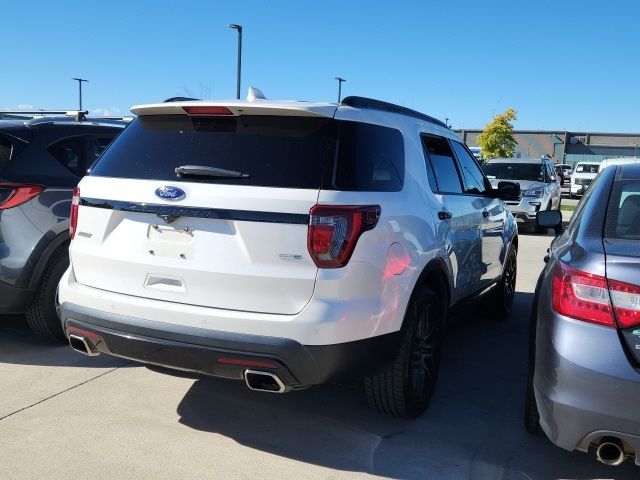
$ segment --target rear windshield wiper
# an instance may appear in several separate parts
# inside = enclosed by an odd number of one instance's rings
[[[250,178],[249,174],[236,171],[228,170],[214,167],[193,165],[186,165],[175,168],[175,171],[178,177],[187,176],[202,176],[218,178]]]

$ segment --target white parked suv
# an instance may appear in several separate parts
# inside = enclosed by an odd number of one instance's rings
[[[445,318],[450,309],[482,294],[497,317],[509,315],[515,290],[517,225],[501,199],[518,198],[519,185],[507,182],[494,190],[468,150],[444,123],[409,109],[360,97],[348,97],[340,104],[271,101],[175,102],[132,107],[137,117],[105,152],[73,193],[70,265],[59,286],[61,320],[72,347],[90,356],[104,353],[156,365],[245,381],[250,389],[280,393],[347,377],[363,377],[368,400],[380,411],[402,417],[415,417],[425,410],[435,387]]]
[[[570,186],[570,197],[580,196],[584,194],[599,172],[600,170],[600,162],[578,162],[576,165],[572,175]]]

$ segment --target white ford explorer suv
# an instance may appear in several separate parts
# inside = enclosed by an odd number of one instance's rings
[[[442,122],[420,113],[380,101],[351,96],[339,104],[263,100],[218,102],[186,101],[132,107],[137,117],[103,154],[73,194],[70,265],[59,286],[60,316],[71,347],[88,355],[107,354],[171,368],[245,381],[252,390],[281,393],[347,377],[362,377],[369,402],[380,411],[402,417],[415,417],[425,410],[434,391],[447,312],[469,299],[484,296],[497,316],[509,315],[515,290],[517,225],[501,199],[518,198],[519,185],[507,182],[493,189],[467,148]]]

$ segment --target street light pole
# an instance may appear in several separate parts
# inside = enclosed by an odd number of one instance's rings
[[[235,24],[229,24],[228,27],[234,29],[238,31],[238,37],[237,70],[237,99],[240,99],[241,79],[241,68],[242,46],[242,33],[243,29],[241,25]]]
[[[343,78],[339,77],[335,77],[335,81],[336,79],[338,82],[338,103],[340,103],[341,99],[341,86],[343,82],[345,82],[347,81]]]
[[[82,83],[85,82],[89,82],[89,80],[80,78],[72,78],[72,80],[78,81],[79,91],[79,111],[82,111]]]

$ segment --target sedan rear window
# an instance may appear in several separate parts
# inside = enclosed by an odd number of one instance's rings
[[[615,181],[609,202],[607,218],[605,229],[605,238],[617,239],[640,240],[640,181],[636,180],[630,181]]]

